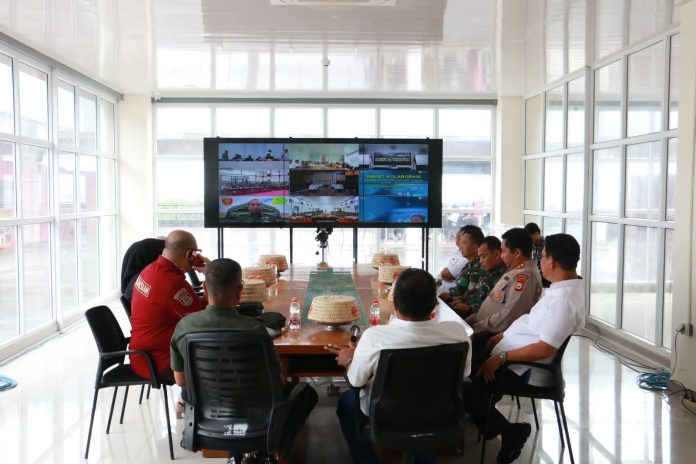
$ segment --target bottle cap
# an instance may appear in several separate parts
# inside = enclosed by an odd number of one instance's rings
[[[299,300],[299,298],[297,297],[292,297],[291,300],[291,302],[298,302]]]
[[[372,304],[378,303],[378,300],[377,299],[373,299],[372,302]]]

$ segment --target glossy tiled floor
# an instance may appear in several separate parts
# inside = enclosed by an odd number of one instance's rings
[[[669,462],[680,463],[695,462],[692,454],[696,432],[696,417],[681,407],[678,393],[671,403],[655,394],[641,390],[635,384],[636,374],[592,347],[588,340],[575,337],[565,354],[566,406],[576,463],[632,462]],[[88,427],[97,354],[89,328],[84,324],[1,367],[0,373],[14,378],[20,384],[14,389],[0,394],[0,463],[74,463],[82,460]],[[112,390],[106,390],[99,399],[89,461],[104,463],[135,463],[168,462],[167,434],[161,393],[156,391],[140,406],[137,402],[137,392],[131,392],[123,425],[115,418],[110,435],[104,433]],[[322,384],[318,389],[322,397],[295,446],[293,462],[342,464],[350,462],[334,416],[335,398],[325,396]],[[566,454],[562,457],[552,404],[545,402],[540,409],[541,430],[528,441],[519,462],[530,463],[569,462]],[[439,463],[478,463],[479,453],[475,428],[468,427],[467,446],[462,455],[441,457]],[[513,420],[533,421],[529,400],[523,400],[521,411],[504,399],[499,408]],[[221,459],[207,459],[177,447],[179,437],[174,436],[176,462],[225,462]],[[489,443],[488,457],[493,461],[499,445],[497,438]],[[113,304],[114,311],[120,319],[123,312],[118,304]],[[122,326],[128,333],[128,325],[123,316]],[[177,436],[182,424],[177,422]]]

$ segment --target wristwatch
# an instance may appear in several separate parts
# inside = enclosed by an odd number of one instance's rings
[[[507,360],[507,352],[505,351],[500,351],[498,354],[499,359],[501,360],[501,364],[504,364]]]

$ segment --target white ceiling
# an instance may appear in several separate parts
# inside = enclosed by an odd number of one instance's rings
[[[0,0],[0,31],[124,93],[143,93],[155,95],[228,96],[346,96],[351,97],[430,96],[454,98],[495,95],[496,29],[496,1],[482,0]]]

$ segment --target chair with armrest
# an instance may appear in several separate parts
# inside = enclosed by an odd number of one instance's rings
[[[535,399],[553,400],[562,449],[567,444],[571,463],[574,464],[574,459],[564,407],[565,385],[562,372],[562,359],[567,346],[572,336],[571,334],[563,343],[556,352],[550,364],[536,362],[514,361],[506,361],[502,367],[517,365],[521,365],[541,369],[551,373],[553,378],[553,384],[548,386],[518,385],[506,385],[505,379],[508,369],[499,369],[496,380],[497,395],[493,395],[489,403],[489,409],[495,407],[494,398],[499,398],[505,395],[510,395],[531,398],[537,431],[539,427],[535,403]],[[484,462],[486,440],[482,440],[481,463]],[[487,431],[483,430],[483,436],[487,436]]]
[[[184,337],[186,349],[183,353],[186,385],[186,407],[182,446],[192,452],[203,448],[229,451],[229,456],[239,458],[242,453],[257,451],[271,455],[278,452],[285,453],[290,449],[294,435],[290,429],[304,420],[306,416],[298,420],[296,413],[299,402],[308,388],[315,397],[310,409],[316,404],[316,393],[305,384],[296,384],[287,397],[282,386],[280,365],[273,343],[267,333],[237,330],[191,333]]]
[[[167,388],[158,381],[152,360],[147,352],[139,350],[128,350],[129,338],[125,337],[115,317],[108,306],[97,306],[86,311],[85,316],[92,332],[99,352],[99,357],[89,429],[85,455],[86,460],[88,456],[99,389],[114,387],[106,433],[109,433],[118,387],[126,386],[121,413],[120,422],[123,423],[123,416],[129,387],[133,385],[148,385],[154,388],[162,388],[166,418],[167,420],[170,457],[174,460],[168,405]],[[130,364],[124,362],[125,356],[134,353],[140,354],[146,359],[150,372],[150,379],[145,379],[135,374],[132,370]]]
[[[371,394],[369,412],[369,437],[377,448],[402,450],[404,463],[413,462],[414,453],[429,451],[458,442],[464,433],[465,415],[462,398],[464,369],[469,347],[467,342],[418,348],[382,350]]]

